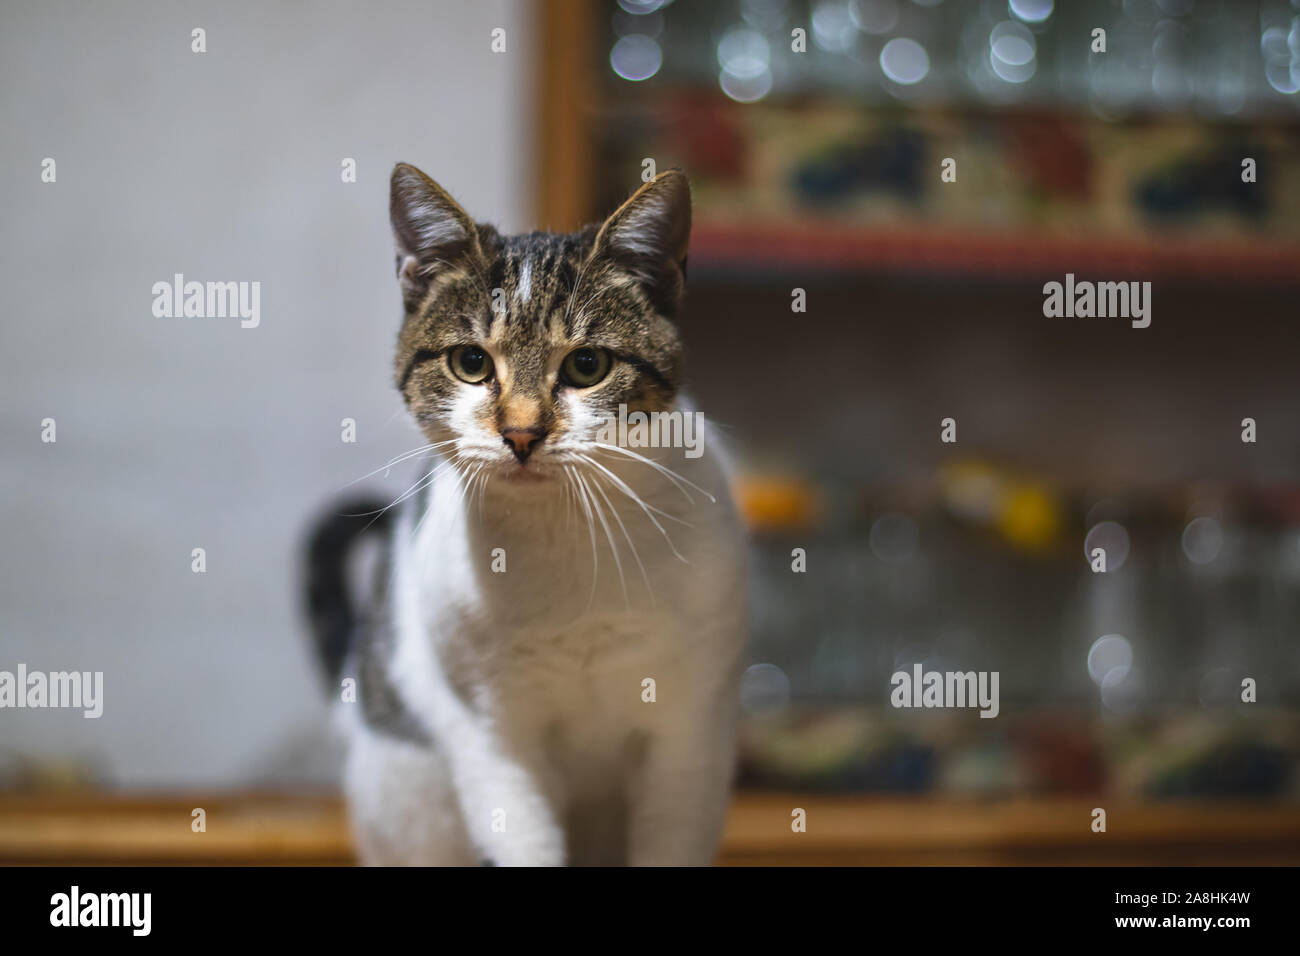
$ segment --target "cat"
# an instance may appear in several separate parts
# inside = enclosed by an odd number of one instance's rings
[[[413,166],[398,163],[391,178],[390,210],[404,311],[395,360],[395,383],[428,444],[412,455],[432,464],[400,502],[366,517],[332,517],[317,528],[310,550],[310,605],[319,647],[334,694],[351,677],[358,699],[335,706],[348,746],[343,782],[361,862],[385,865],[705,865],[712,860],[720,839],[733,774],[740,669],[747,628],[744,534],[728,489],[728,462],[710,425],[693,456],[681,448],[617,446],[600,427],[618,414],[694,412],[680,390],[684,355],[676,321],[686,270],[691,211],[688,178],[672,169],[645,183],[604,222],[573,233],[506,236],[474,220],[438,185]],[[363,532],[385,533],[369,605],[356,611],[347,591],[347,555]]]

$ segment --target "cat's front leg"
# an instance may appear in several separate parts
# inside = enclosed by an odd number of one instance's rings
[[[566,839],[541,767],[533,766],[515,756],[517,750],[482,717],[466,715],[454,733],[447,735],[453,781],[467,832],[484,865],[515,866],[563,866],[566,861]]]
[[[629,779],[629,864],[635,866],[703,866],[712,863],[721,834],[729,801],[734,759],[732,730],[711,728],[705,733],[682,732],[651,739],[642,760]]]

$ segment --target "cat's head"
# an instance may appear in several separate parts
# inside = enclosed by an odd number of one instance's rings
[[[446,448],[462,467],[480,464],[503,477],[521,482],[559,477],[562,465],[591,450],[602,423],[620,412],[670,410],[681,375],[681,342],[673,319],[682,290],[690,225],[690,189],[684,174],[670,169],[644,185],[603,223],[572,234],[535,233],[504,237],[489,225],[477,223],[435,182],[413,166],[399,163],[392,174],[390,210],[397,248],[397,271],[406,310],[396,356],[396,381],[411,413],[430,442],[453,442]]]

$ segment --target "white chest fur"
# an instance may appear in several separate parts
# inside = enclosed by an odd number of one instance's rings
[[[686,459],[668,452],[661,462],[691,484],[680,486],[639,461],[607,462],[632,496],[595,493],[590,477],[586,505],[558,489],[487,487],[481,504],[448,472],[433,486],[427,511],[397,527],[392,595],[397,635],[388,673],[406,705],[440,748],[462,812],[470,844],[501,862],[557,862],[565,858],[559,818],[565,804],[615,790],[631,801],[630,850],[635,862],[704,862],[716,837],[731,769],[738,671],[745,632],[744,548],[719,459]],[[667,792],[686,800],[685,787],[699,806],[672,840],[649,830],[668,826]],[[497,811],[507,816],[506,831],[495,831]]]

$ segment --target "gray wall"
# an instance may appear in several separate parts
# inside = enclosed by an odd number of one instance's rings
[[[476,215],[511,229],[530,227],[533,129],[530,10],[520,2],[6,4],[0,16],[0,204],[6,221],[0,254],[0,515],[0,669],[104,671],[106,711],[98,721],[75,712],[0,710],[0,762],[19,754],[90,759],[112,781],[136,787],[236,785],[328,774],[317,755],[326,713],[298,609],[297,558],[307,521],[341,486],[419,442],[391,385],[390,359],[400,311],[387,218],[387,174],[397,159],[422,165]],[[178,272],[193,280],[261,281],[261,326],[244,330],[236,318],[154,318],[151,287]],[[490,30],[507,29],[507,54],[489,51]],[[359,182],[340,182],[342,158],[357,159]],[[39,181],[43,157],[57,160],[57,184]],[[207,29],[207,53],[191,53],[190,30]],[[358,422],[357,444],[339,439],[344,416]],[[57,420],[57,443],[41,443],[40,421]],[[194,547],[207,549],[207,573],[190,572]]]

